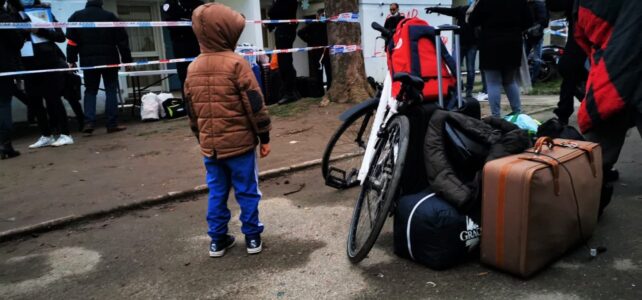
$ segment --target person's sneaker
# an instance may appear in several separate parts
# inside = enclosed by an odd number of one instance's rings
[[[92,124],[88,124],[83,128],[82,132],[87,135],[91,135],[93,133],[94,129],[94,125]]]
[[[30,145],[28,148],[33,149],[51,146],[55,141],[52,136],[41,136],[36,143]]]
[[[228,235],[226,235],[224,239],[220,241],[216,241],[212,240],[210,244],[209,251],[209,256],[212,257],[221,257],[225,255],[227,249],[232,248],[235,244],[235,240],[234,236]]]
[[[488,95],[485,93],[481,92],[479,93],[478,93],[477,97],[476,97],[478,101],[487,101],[488,99]]]
[[[262,242],[260,236],[258,236],[250,237],[246,236],[246,241],[247,253],[250,254],[257,254],[261,252],[262,250]]]
[[[118,132],[126,130],[127,128],[123,126],[116,126],[114,127],[107,127],[107,133],[109,133],[109,134]]]
[[[57,147],[61,146],[74,144],[74,141],[72,137],[68,135],[63,135],[61,134],[57,140],[52,144],[52,146]]]

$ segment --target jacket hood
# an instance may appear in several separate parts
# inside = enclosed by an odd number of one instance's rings
[[[199,42],[201,53],[229,51],[234,51],[236,45],[245,26],[245,18],[239,13],[224,5],[216,3],[209,3],[200,6],[195,10],[192,16],[192,24],[193,30]]]

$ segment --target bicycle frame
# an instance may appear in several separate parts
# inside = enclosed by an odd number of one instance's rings
[[[383,84],[383,88],[375,116],[362,162],[357,178],[362,186],[369,171],[376,145],[379,139],[378,134],[386,125],[398,112],[398,101],[392,95],[392,76],[388,70]],[[462,106],[461,82],[460,37],[457,31],[454,36],[455,40],[455,60],[456,60],[457,96],[458,107]],[[442,61],[441,52],[441,31],[456,31],[460,27],[452,25],[442,25],[435,27],[436,31],[435,42],[437,58],[438,63]],[[444,102],[441,83],[439,86],[439,105],[444,108]],[[441,64],[439,63],[437,68],[438,78],[438,82],[442,82],[442,75]]]
[[[358,179],[362,185],[367,175],[374,153],[376,144],[378,140],[378,134],[380,129],[397,113],[398,103],[396,99],[391,95],[392,91],[392,77],[390,72],[386,72],[386,76],[383,84],[383,88],[373,123],[364,155],[357,179]]]

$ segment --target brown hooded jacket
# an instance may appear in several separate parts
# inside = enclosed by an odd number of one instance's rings
[[[233,51],[245,25],[245,19],[237,12],[222,4],[208,3],[197,8],[192,15],[193,29],[200,46],[201,54],[190,64],[185,85],[185,93],[191,109],[190,118],[191,127],[199,140],[202,154],[206,156],[221,159],[237,156],[253,150],[259,140],[263,144],[269,143],[270,119],[261,94],[261,90],[248,62]]]

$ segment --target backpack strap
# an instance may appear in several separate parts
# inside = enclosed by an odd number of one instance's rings
[[[424,26],[412,26],[408,28],[409,32],[411,55],[411,71],[413,75],[421,76],[421,65],[419,53],[419,42],[421,38],[427,38],[434,44],[436,34],[435,32],[435,28],[431,26],[426,25]],[[454,59],[447,50],[445,46],[442,41],[441,54],[443,60],[451,71],[456,70],[456,63]]]

